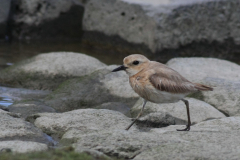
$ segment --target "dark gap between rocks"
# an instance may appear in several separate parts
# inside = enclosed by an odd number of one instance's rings
[[[148,57],[149,59],[158,61],[162,63],[166,63],[169,60],[176,57],[204,57],[224,59],[240,64],[240,45],[235,44],[234,40],[231,38],[226,39],[224,42],[218,42],[216,41],[210,42],[206,40],[202,40],[197,42],[195,41],[189,44],[180,46],[176,49],[164,49],[160,51],[153,52],[144,44],[140,44],[130,43],[125,40],[117,35],[109,36],[99,32],[93,31],[84,31],[82,39],[81,44],[84,48],[93,53],[97,52],[101,52],[106,54],[110,57],[114,56],[118,56],[113,59],[117,58],[121,60],[128,55],[133,54],[142,54]]]

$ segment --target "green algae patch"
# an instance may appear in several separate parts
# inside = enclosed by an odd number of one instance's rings
[[[0,153],[0,159],[3,160],[110,160],[110,158],[102,156],[98,157],[93,157],[93,156],[86,153],[80,153],[73,151],[74,150],[70,147],[65,149],[60,149],[45,151],[41,152],[23,153],[11,153],[13,152]]]

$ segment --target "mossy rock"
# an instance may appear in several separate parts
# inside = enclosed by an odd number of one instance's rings
[[[45,103],[49,106],[53,107],[56,110],[60,112],[70,111],[71,110],[85,108],[94,108],[104,103],[113,102],[120,102],[126,104],[129,108],[135,103],[139,96],[133,91],[129,84],[127,75],[124,72],[120,73],[111,73],[112,68],[117,66],[109,66],[96,71],[89,75],[78,78],[69,79],[59,85],[59,87],[45,98]]]
[[[3,160],[37,160],[35,159],[42,160],[83,160],[108,160],[113,159],[106,156],[105,155],[99,156],[95,156],[85,152],[79,153],[74,151],[73,148],[69,147],[62,149],[57,149],[40,152],[22,153],[16,153],[8,152],[11,150],[6,150],[6,152],[0,154],[0,159]],[[3,149],[2,151],[4,151]]]

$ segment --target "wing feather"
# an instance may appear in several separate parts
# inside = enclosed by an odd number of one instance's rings
[[[192,92],[198,90],[193,86],[195,85],[183,77],[177,72],[167,67],[165,67],[164,70],[160,69],[156,72],[150,76],[149,75],[149,80],[154,87],[161,91],[164,91],[172,93],[187,93]]]

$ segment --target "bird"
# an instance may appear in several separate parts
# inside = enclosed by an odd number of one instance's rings
[[[134,123],[140,118],[144,110],[145,105],[149,101],[155,103],[173,103],[177,102],[181,100],[185,103],[187,112],[187,117],[188,121],[185,129],[177,129],[177,131],[189,131],[190,129],[191,123],[189,106],[189,102],[184,98],[191,93],[199,91],[212,91],[213,88],[202,84],[196,83],[191,82],[185,78],[173,69],[161,63],[155,61],[151,61],[143,55],[137,54],[133,54],[128,56],[123,59],[123,63],[124,64],[111,71],[113,72],[124,71],[128,74],[129,78],[129,83],[132,88],[139,96],[143,98],[143,102],[141,110],[136,118],[125,130],[129,130]]]

